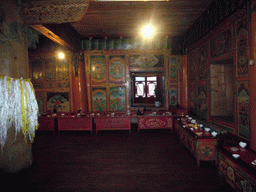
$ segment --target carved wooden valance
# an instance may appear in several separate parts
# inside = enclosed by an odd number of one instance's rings
[[[25,2],[23,5],[23,12],[24,20],[29,24],[36,24],[57,23],[65,23],[76,22],[80,20],[86,12],[89,5],[89,0],[45,0],[43,1],[33,1]]]

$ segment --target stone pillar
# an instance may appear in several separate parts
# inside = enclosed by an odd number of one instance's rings
[[[19,78],[23,77],[24,79],[29,78],[28,48],[27,47],[24,38],[23,38],[21,26],[23,22],[21,17],[19,11],[17,0],[0,0],[0,25],[5,27],[7,30],[5,36],[7,37],[4,41],[0,41],[0,73],[8,77],[15,78]],[[13,127],[8,130],[8,137],[3,149],[0,153],[0,169],[4,171],[9,173],[16,172],[25,168],[29,167],[32,163],[32,155],[31,144],[29,140],[25,141],[24,137],[22,133],[17,133],[17,136],[15,138],[15,127]],[[15,39],[8,30],[14,23],[18,24],[17,30],[19,35],[19,40]]]

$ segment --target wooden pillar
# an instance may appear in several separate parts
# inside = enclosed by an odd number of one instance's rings
[[[0,10],[2,11],[1,16],[3,16],[3,20],[0,20],[0,22],[5,23],[4,27],[9,27],[18,22],[17,29],[19,36],[19,41],[13,39],[12,35],[9,33],[5,34],[10,39],[7,39],[0,44],[0,73],[8,77],[15,78],[19,78],[23,77],[24,79],[29,78],[28,50],[23,35],[21,27],[23,23],[18,10],[17,4],[14,0],[12,1],[1,1],[0,6]],[[7,140],[4,146],[3,151],[0,152],[0,169],[9,172],[16,172],[25,168],[29,167],[32,163],[32,159],[31,144],[29,140],[25,141],[24,136],[20,131],[15,137],[15,127],[11,127],[7,133]]]
[[[74,54],[73,59],[73,97],[74,103],[73,101],[74,108],[74,112],[76,112],[80,109],[83,113],[88,111],[87,92],[86,86],[87,88],[85,73],[85,69],[84,56],[82,52],[79,54]]]
[[[256,150],[256,63],[249,65],[249,76],[250,104],[250,146],[255,152]],[[250,48],[250,61],[252,61],[256,62],[256,10],[252,10],[250,26],[250,43],[251,41]],[[253,8],[255,4],[256,6],[256,1],[254,1],[253,3],[252,1],[251,8]]]

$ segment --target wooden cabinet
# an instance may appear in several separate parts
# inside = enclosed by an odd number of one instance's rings
[[[154,115],[150,115],[146,116],[138,116],[138,133],[140,130],[151,129],[171,129],[173,132],[173,117],[170,115]]]
[[[93,121],[92,117],[86,117],[70,116],[67,116],[63,117],[58,117],[58,131],[90,131],[92,134],[93,128]]]
[[[199,165],[200,167],[200,161],[217,161],[217,148],[216,150],[217,142],[217,138],[212,136],[211,134],[204,131],[205,130],[200,130],[201,133],[202,131],[202,135],[197,135],[197,131],[193,131],[188,128],[183,128],[183,127],[178,120],[174,120],[175,124],[175,130],[177,133],[179,137],[181,142],[192,154],[196,159],[198,167]]]
[[[129,130],[127,131],[131,132],[131,117],[129,116],[113,116],[115,117],[107,116],[99,116],[95,118],[96,135],[99,130]]]
[[[225,179],[225,181],[231,185],[236,191],[251,192],[252,192],[256,191],[256,165],[253,165],[251,161],[256,160],[256,153],[253,152],[247,149],[243,150],[238,146],[223,146],[225,147],[220,147],[218,154],[218,168],[220,176]],[[236,159],[231,155],[235,153],[240,155],[240,157]]]

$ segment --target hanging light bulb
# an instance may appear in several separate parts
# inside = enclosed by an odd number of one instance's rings
[[[155,28],[152,24],[148,24],[144,26],[141,31],[141,35],[145,38],[148,39],[153,37],[155,33]]]
[[[65,54],[63,52],[59,52],[58,55],[59,60],[60,59],[64,59],[65,58]]]

